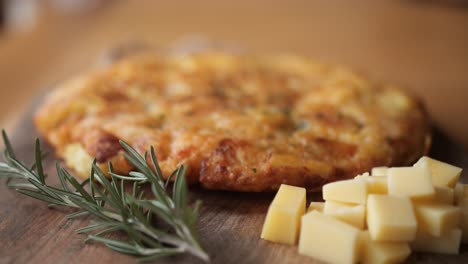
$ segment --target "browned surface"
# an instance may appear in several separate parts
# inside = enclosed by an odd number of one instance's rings
[[[168,175],[183,163],[190,168],[187,176],[190,182],[211,189],[253,192],[276,191],[282,183],[304,187],[310,190],[319,190],[323,184],[340,179],[348,179],[379,166],[397,166],[410,165],[427,152],[430,140],[430,126],[426,111],[421,103],[397,87],[373,82],[345,68],[319,63],[307,58],[288,55],[257,56],[246,54],[236,55],[224,52],[205,51],[189,55],[156,55],[152,53],[129,58],[106,68],[63,83],[48,95],[34,117],[40,134],[53,146],[60,157],[82,177],[88,177],[90,159],[96,157],[98,164],[104,166],[112,160],[116,174],[127,174],[130,168],[123,158],[119,138],[135,148],[142,155],[153,146],[164,174]]]
[[[110,263],[115,264],[136,262],[133,258],[108,250],[102,246],[83,243],[84,236],[75,234],[74,230],[85,225],[87,220],[64,220],[65,210],[49,210],[45,204],[20,195],[6,188],[3,180],[0,185],[0,263]],[[296,247],[273,244],[260,239],[261,229],[267,208],[273,197],[273,194],[254,194],[208,191],[192,189],[192,195],[203,201],[199,226],[202,243],[211,257],[213,263],[231,264],[246,263],[319,263],[312,259],[298,255]],[[433,151],[430,156],[467,168],[468,158],[459,147],[440,133],[436,133]],[[33,139],[36,135],[32,123],[30,111],[12,134],[12,140],[19,156],[27,160],[32,160]],[[442,263],[468,263],[468,246],[462,246],[461,255],[414,254],[408,263],[427,263],[431,264]],[[163,259],[156,263],[197,263],[188,256]],[[50,174],[48,182],[59,184],[57,179],[49,163],[48,170]],[[464,182],[468,181],[466,171],[463,176]],[[309,196],[309,200],[315,197]]]

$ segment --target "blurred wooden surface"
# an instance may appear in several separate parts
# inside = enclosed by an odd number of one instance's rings
[[[239,0],[234,2],[209,0],[191,1],[115,1],[87,14],[63,16],[57,14],[46,8],[37,26],[29,32],[0,34],[0,126],[11,130],[34,96],[45,92],[53,85],[89,67],[104,50],[120,42],[132,39],[147,40],[161,47],[189,34],[201,35],[216,41],[236,43],[253,52],[262,53],[285,52],[309,55],[325,62],[347,65],[366,73],[375,80],[403,85],[425,100],[436,123],[449,135],[468,146],[468,123],[466,118],[468,107],[465,101],[468,97],[468,8],[458,5],[443,5],[444,1],[322,1],[295,0],[291,1],[257,1]]]

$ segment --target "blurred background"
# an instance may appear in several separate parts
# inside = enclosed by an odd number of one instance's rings
[[[132,1],[112,0],[0,0],[0,126],[11,131],[28,107],[55,84],[89,68],[108,50],[122,43],[146,42],[158,47],[166,47],[187,38],[196,39],[202,38],[239,47],[254,53],[272,53],[283,52],[307,55],[327,63],[346,65],[366,74],[377,81],[400,85],[423,98],[437,126],[468,148],[468,34],[468,1],[464,0],[348,1],[309,1],[305,0],[269,1],[238,0],[234,1],[211,0],[179,1],[136,0]]]

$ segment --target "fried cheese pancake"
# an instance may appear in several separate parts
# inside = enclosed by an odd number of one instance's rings
[[[92,72],[63,83],[48,96],[35,115],[35,123],[39,132],[55,149],[57,153],[79,176],[88,177],[93,157],[103,168],[111,160],[116,173],[125,174],[134,169],[123,157],[119,139],[124,140],[142,154],[154,145],[162,171],[166,177],[181,164],[189,165],[187,176],[190,183],[198,183],[205,188],[251,192],[274,191],[283,183],[305,187],[309,190],[320,190],[321,186],[328,182],[350,178],[375,166],[396,166],[410,164],[426,152],[430,143],[430,129],[427,115],[420,102],[394,86],[375,84],[344,68],[325,65],[300,57],[290,56],[251,56],[207,52],[181,56],[141,55],[126,59],[103,70]]]

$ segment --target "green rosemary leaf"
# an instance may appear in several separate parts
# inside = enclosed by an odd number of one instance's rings
[[[121,180],[120,183],[120,195],[122,200],[122,204],[126,204],[125,195],[125,186],[126,182],[125,180]]]
[[[177,249],[170,249],[164,248],[166,249],[161,249],[160,252],[157,252],[147,257],[142,257],[138,258],[138,261],[141,262],[147,262],[156,260],[162,257],[166,257],[176,255],[181,253],[181,250],[176,248]]]
[[[89,215],[89,212],[85,211],[77,211],[77,212],[66,215],[67,220],[68,219],[71,219],[80,217],[84,216]]]
[[[16,171],[10,170],[4,170],[0,169],[0,177],[16,178],[19,179],[25,179],[24,175]]]
[[[134,249],[123,248],[119,246],[113,245],[115,244],[104,243],[105,246],[113,250],[121,253],[134,255],[138,255],[138,252]]]
[[[42,153],[41,154],[41,160],[47,159],[46,158],[48,155],[48,153],[44,152]],[[36,170],[36,167],[37,165],[35,161],[31,166],[30,169],[32,171]]]
[[[50,190],[49,189],[48,187],[43,185],[35,180],[31,179],[27,180],[39,190],[43,192],[42,193],[46,194],[50,197],[60,201],[63,202],[62,198],[57,194]]]
[[[133,201],[143,208],[151,210],[151,211],[167,223],[170,224],[174,224],[174,220],[171,216],[171,213],[164,204],[159,201],[155,201],[155,200],[151,201],[147,200],[146,201],[142,200],[144,201]],[[133,198],[129,197],[127,197],[131,199]]]
[[[137,177],[133,175],[132,176],[133,172],[131,172],[129,173],[130,177],[129,176],[125,176],[117,174],[112,172],[112,173],[110,172],[109,174],[114,177],[118,179],[124,180],[135,181],[146,181],[146,177]]]
[[[88,178],[86,179],[80,183],[80,186],[83,188],[88,185],[89,185],[89,183],[90,179]]]
[[[178,170],[174,170],[169,176],[166,180],[164,187],[167,188],[168,188],[169,185],[172,179],[177,173]]]
[[[33,189],[36,187],[30,183],[26,182],[16,182],[12,181],[7,184],[9,187],[23,189]]]
[[[186,207],[188,203],[187,191],[186,179],[185,181],[186,166],[182,165],[182,166],[178,168],[173,188],[173,198],[175,205],[176,209],[181,210],[181,209]]]
[[[97,230],[110,227],[111,225],[112,227],[116,225],[114,222],[109,222],[93,221],[93,223],[89,225],[76,230],[76,232],[80,234],[87,233]]]
[[[102,229],[98,232],[94,233],[93,236],[100,236],[110,233],[122,230],[122,227],[120,225],[117,225],[110,227],[103,229]]]
[[[139,192],[140,186],[137,182],[134,182],[132,188],[132,192],[131,196],[136,197]]]
[[[157,160],[156,154],[155,153],[154,148],[152,145],[150,148],[150,156],[152,164],[156,171],[156,175],[157,175],[159,180],[162,180],[163,176],[161,169]]]
[[[120,202],[120,204],[124,205],[125,203],[125,202],[122,197],[123,193],[122,191],[121,193],[121,189],[117,184],[117,179],[112,176],[112,173],[110,176],[112,181],[110,183],[111,187],[113,187],[114,192],[116,196],[116,198],[119,198]],[[111,172],[113,171],[113,167],[111,163],[109,161],[108,166],[109,172]]]
[[[146,213],[146,220],[147,222],[151,222],[152,221],[152,217],[153,213],[151,210],[152,209],[148,209]]]
[[[96,187],[94,187],[95,185],[95,177],[94,168],[92,165],[91,168],[89,179],[89,185],[91,196],[96,203],[96,198],[95,191]],[[94,159],[92,163],[93,164],[97,163],[96,162],[96,159]],[[102,192],[101,192],[99,192],[102,198],[103,194]],[[99,190],[101,189],[97,188],[98,191],[101,191]]]
[[[64,205],[66,204],[59,200],[57,200],[39,192],[26,189],[17,189],[17,192],[31,197],[36,199],[44,201],[48,203],[59,205]]]
[[[189,223],[192,228],[195,228],[196,224],[196,222],[199,216],[200,210],[202,203],[200,200],[197,200],[195,203],[191,216],[190,222]]]
[[[16,159],[16,156],[14,152],[10,141],[5,131],[5,130],[2,129],[2,136],[5,147],[5,152],[7,157],[5,159],[6,161],[8,156],[9,157],[13,159]]]
[[[105,190],[109,193],[110,196],[108,197],[107,201],[115,207],[122,209],[122,205],[120,202],[121,199],[115,189],[108,180],[107,178],[99,167],[95,164],[91,165],[93,166],[95,174],[97,181],[103,185]]]
[[[92,203],[87,202],[83,199],[78,199],[70,197],[71,202],[81,208],[85,210],[91,214],[97,217],[102,220],[107,220],[110,218],[104,214],[100,208],[100,207],[95,204],[90,204]]]
[[[59,163],[57,162],[55,162],[56,171],[58,172],[57,174],[60,182],[63,189],[64,190],[69,192],[70,190],[67,184],[67,178],[61,173],[61,169]]]
[[[38,177],[41,183],[44,183],[45,179],[45,175],[43,170],[42,161],[42,154],[41,150],[40,143],[39,139],[36,139],[35,146],[35,168],[38,175]]]
[[[128,173],[130,174],[129,175],[133,177],[133,178],[142,179],[147,179],[147,177],[145,176],[146,175],[140,172],[132,171]]]
[[[22,173],[25,179],[32,179],[37,180],[38,178],[38,176],[36,175],[20,162],[13,158],[10,158],[9,161],[17,170],[20,173]]]
[[[90,240],[99,242],[103,243],[107,246],[110,245],[114,247],[112,249],[125,253],[130,254],[134,254],[138,253],[134,245],[117,240],[102,237],[94,235],[89,235],[88,237],[88,241]]]
[[[69,183],[74,187],[76,191],[80,193],[83,198],[89,201],[93,201],[93,199],[89,193],[85,190],[84,189],[81,185],[68,171],[63,168],[58,169],[58,173],[62,174],[64,178],[66,178]]]
[[[120,141],[121,146],[127,151],[124,153],[124,157],[141,172],[146,174],[147,173],[149,174],[146,176],[154,176],[154,175],[151,170],[151,173],[149,173],[147,164],[145,160],[138,152],[125,142],[121,140]]]

